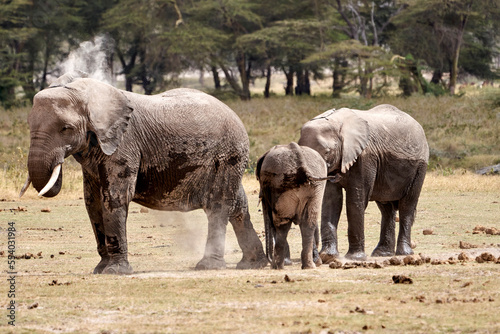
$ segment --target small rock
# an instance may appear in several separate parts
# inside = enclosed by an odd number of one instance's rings
[[[28,309],[34,309],[38,307],[39,306],[38,302],[36,302],[28,306]]]
[[[51,211],[51,209],[47,207],[48,208],[45,208],[41,209],[41,212],[46,213],[50,213]]]
[[[459,248],[462,249],[467,249],[476,248],[479,246],[471,244],[467,242],[460,241],[459,244]]]
[[[490,253],[484,252],[486,253],[482,253],[480,257],[481,257],[484,262],[496,262],[496,257]]]
[[[342,268],[343,265],[342,262],[337,259],[334,259],[330,262],[329,267],[333,269],[337,269]]]
[[[396,284],[413,284],[413,280],[411,278],[404,275],[394,275],[392,278],[393,282]]]
[[[400,260],[399,258],[394,256],[390,259],[389,260],[390,265],[397,266],[402,264],[401,258]]]
[[[471,260],[469,256],[464,252],[461,252],[458,256],[458,260],[466,262],[466,261],[470,261]]]
[[[424,229],[423,231],[423,235],[431,235],[433,234],[433,230],[431,229]]]
[[[420,258],[422,259],[424,263],[429,263],[431,262],[431,258],[421,253],[419,253]]]

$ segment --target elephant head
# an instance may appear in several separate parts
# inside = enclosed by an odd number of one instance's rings
[[[129,105],[129,101],[122,92],[107,84],[91,79],[79,78],[79,74],[71,73],[61,77],[48,88],[35,95],[32,109],[28,118],[28,122],[30,129],[30,149],[28,159],[28,179],[20,194],[21,197],[31,181],[35,189],[39,192],[39,196],[52,197],[59,193],[62,182],[62,176],[61,167],[66,157],[83,151],[91,144],[89,139],[94,134],[102,151],[107,155],[113,154],[119,145],[126,130],[133,109]]]
[[[301,136],[298,144],[302,146],[307,146],[312,148],[319,152],[328,165],[328,172],[339,171],[343,173],[347,172],[357,159],[369,143],[370,137],[370,132],[368,123],[363,119],[358,116],[350,109],[343,108],[338,110],[330,110],[316,117],[304,124],[301,130]]]

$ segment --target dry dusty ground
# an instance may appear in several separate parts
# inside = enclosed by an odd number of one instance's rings
[[[448,177],[429,175],[422,194],[416,222],[413,229],[414,252],[430,259],[419,265],[390,265],[388,259],[375,259],[382,269],[348,263],[337,270],[324,265],[314,270],[299,270],[300,234],[298,228],[292,229],[289,236],[294,264],[281,272],[269,269],[240,271],[234,269],[241,256],[232,228],[228,227],[226,246],[227,270],[200,272],[192,270],[203,253],[207,225],[205,215],[200,211],[184,214],[141,210],[139,205],[131,205],[128,224],[129,260],[137,273],[123,277],[92,275],[91,271],[98,261],[93,235],[82,199],[77,195],[61,194],[54,199],[36,199],[33,189],[23,200],[4,199],[0,204],[0,261],[1,265],[0,306],[3,310],[0,325],[0,333],[216,333],[398,333],[405,332],[500,333],[500,264],[490,261],[479,263],[474,259],[484,253],[492,254],[489,260],[500,258],[500,235],[493,234],[500,226],[500,178],[465,175]],[[16,259],[15,298],[8,297],[7,243],[9,222],[15,222],[16,256],[29,257]],[[258,183],[247,177],[245,183],[254,225],[263,241],[263,222],[258,205]],[[368,254],[376,246],[379,230],[379,214],[375,204],[370,204],[366,216],[366,249]],[[339,241],[341,254],[347,252],[346,219],[343,215],[340,222]],[[7,308],[11,299],[16,301],[15,329],[8,325]],[[457,259],[462,251],[469,258]],[[395,284],[393,278],[407,284]]]

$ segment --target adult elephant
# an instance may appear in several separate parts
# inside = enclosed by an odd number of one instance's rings
[[[186,211],[202,208],[208,217],[208,236],[204,255],[195,269],[225,269],[224,255],[226,226],[231,221],[244,256],[236,268],[259,268],[268,265],[262,245],[250,221],[247,200],[241,181],[248,160],[249,140],[242,122],[232,110],[217,99],[199,91],[190,89],[176,89],[154,96],[146,96],[123,91],[101,82],[69,73],[35,96],[32,110],[28,118],[31,140],[28,161],[29,178],[21,193],[32,183],[41,196],[49,197],[56,196],[60,192],[62,176],[61,167],[66,157],[73,155],[81,165],[83,171],[85,203],[94,232],[101,261],[93,273],[122,274],[133,273],[127,257],[126,223],[129,203],[133,201],[152,209]]]
[[[381,105],[365,111],[344,108],[325,112],[306,123],[301,130],[300,145],[308,146],[319,152],[328,164],[328,175],[337,177],[335,182],[327,182],[322,205],[321,228],[322,248],[319,255],[325,264],[338,256],[337,229],[343,201],[343,189],[345,189],[349,248],[345,258],[356,260],[365,260],[364,213],[369,201],[375,201],[382,213],[380,239],[371,256],[384,256],[413,254],[411,247],[411,228],[415,218],[417,204],[427,169],[429,150],[424,132],[420,124],[407,114],[390,105]],[[395,229],[395,217],[399,209],[399,233],[396,246]]]

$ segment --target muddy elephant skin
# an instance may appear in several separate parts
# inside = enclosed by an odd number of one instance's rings
[[[343,201],[343,189],[345,189],[349,248],[345,258],[356,260],[365,260],[364,213],[369,201],[375,201],[382,213],[380,239],[371,256],[384,256],[413,254],[411,247],[411,230],[415,217],[418,200],[426,173],[429,155],[429,149],[423,129],[411,116],[390,105],[381,105],[365,111],[344,108],[325,112],[302,126],[299,144],[313,148],[320,153],[328,165],[328,174],[336,177],[336,182],[327,182],[322,206],[321,227],[322,248],[319,255],[325,263],[338,256],[337,229]],[[399,232],[396,244],[395,231],[396,211],[399,211]]]
[[[238,268],[261,268],[268,263],[261,243],[250,221],[247,199],[240,181],[248,160],[249,142],[244,126],[233,111],[217,99],[199,91],[190,89],[175,89],[150,97],[120,90],[96,80],[66,75],[34,97],[33,107],[28,119],[31,139],[28,161],[29,178],[36,189],[48,197],[57,195],[60,191],[62,175],[59,171],[64,159],[71,155],[80,163],[83,171],[85,203],[94,232],[101,261],[93,273],[128,274],[133,272],[127,258],[126,223],[129,203],[133,201],[152,209],[182,211],[203,209],[208,217],[208,236],[204,255],[196,269],[225,269],[224,252],[227,221],[232,224],[244,256],[238,264]]]
[[[318,153],[309,147],[301,147],[295,143],[287,145],[279,145],[274,147],[267,152],[258,160],[256,174],[260,184],[260,197],[262,204],[266,235],[266,251],[273,268],[278,269],[283,269],[288,246],[286,238],[292,222],[299,225],[302,238],[302,248],[301,257],[302,269],[314,268],[322,263],[318,256],[317,243],[319,238],[315,235],[317,231],[317,222],[320,214],[322,197],[324,192],[327,172],[326,163]]]

